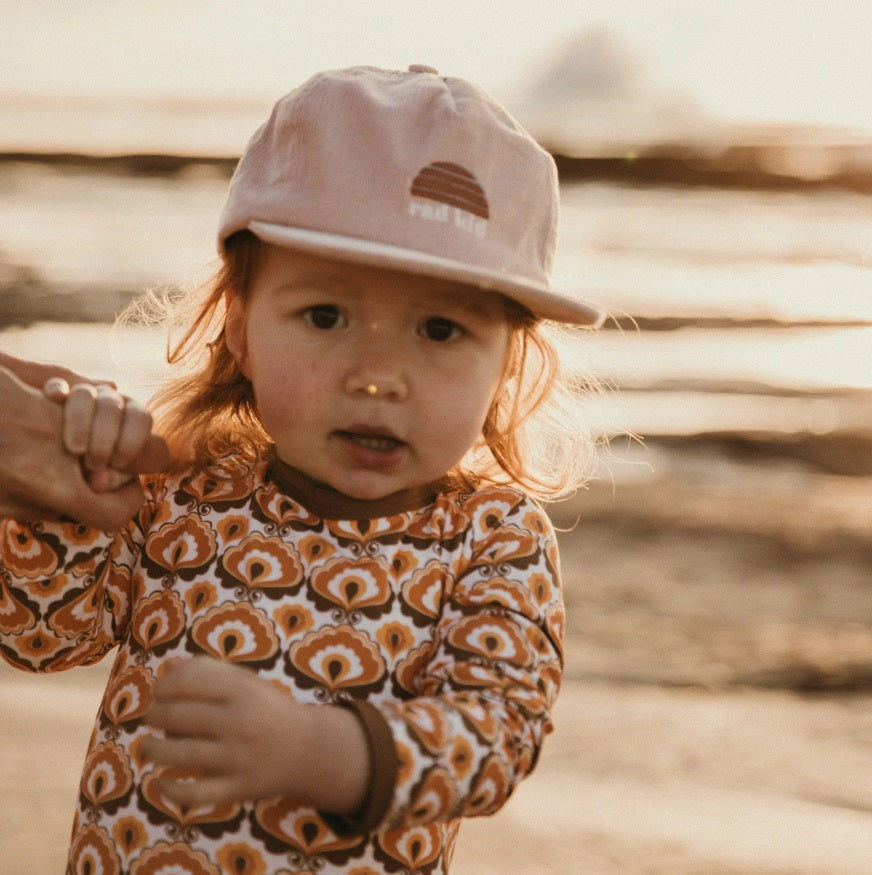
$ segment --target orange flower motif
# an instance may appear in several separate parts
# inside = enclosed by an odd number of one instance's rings
[[[472,496],[466,506],[466,511],[472,520],[473,527],[480,533],[487,533],[494,532],[503,527],[510,516],[523,499],[522,495],[516,491],[508,488],[497,487],[482,491]]]
[[[185,491],[196,499],[201,504],[211,505],[218,503],[239,501],[244,499],[250,494],[253,484],[252,472],[249,465],[244,462],[234,461],[232,455],[214,463],[205,471],[196,475],[185,483]]]
[[[26,585],[26,589],[29,594],[39,598],[51,598],[63,592],[70,585],[70,579],[68,575],[63,573],[58,573],[46,578],[41,578],[29,581]]]
[[[183,597],[186,605],[191,615],[195,615],[213,606],[218,601],[218,592],[214,584],[208,581],[199,581],[185,590]]]
[[[470,796],[470,800],[464,811],[465,816],[473,816],[489,814],[495,812],[504,802],[508,796],[511,789],[511,782],[510,777],[500,756],[492,753],[484,762],[474,782]]]
[[[552,660],[539,666],[539,674],[550,705],[552,705],[556,699],[562,680],[563,672],[562,668],[558,661]]]
[[[525,636],[531,651],[536,654],[539,659],[550,659],[554,651],[553,646],[549,639],[539,626],[531,625],[525,630]]]
[[[35,662],[39,660],[44,660],[55,655],[60,649],[62,645],[51,633],[46,630],[44,624],[40,623],[33,631],[17,638],[16,645],[21,656]]]
[[[475,582],[468,592],[466,599],[470,604],[481,605],[496,605],[521,614],[529,618],[535,618],[539,615],[532,602],[531,593],[525,584],[519,581],[496,577],[492,577]]]
[[[83,768],[81,791],[85,798],[94,806],[100,806],[124,796],[130,791],[133,781],[132,771],[126,755],[122,748],[113,742],[107,742],[93,750],[88,757]]]
[[[255,807],[254,816],[258,824],[269,834],[306,855],[310,856],[352,848],[360,841],[359,837],[338,838],[327,826],[324,821],[304,806],[294,802],[286,797],[261,800]]]
[[[454,809],[458,800],[457,793],[453,780],[444,768],[434,767],[428,773],[421,785],[417,788],[410,805],[412,823],[423,824],[446,819]]]
[[[319,518],[296,502],[289,498],[272,485],[268,485],[267,487],[258,491],[255,496],[256,503],[266,518],[280,527],[296,522],[311,525],[318,524]]]
[[[0,560],[15,576],[30,579],[50,576],[58,569],[58,557],[48,544],[34,535],[29,526],[7,519],[0,530]]]
[[[529,576],[527,584],[531,597],[539,609],[543,609],[551,603],[555,598],[555,586],[552,578],[547,575],[540,573],[534,573]]]
[[[565,609],[562,603],[553,605],[546,614],[545,619],[545,624],[549,637],[562,652],[564,638],[566,618]]]
[[[179,638],[185,629],[186,620],[184,607],[179,597],[174,591],[167,590],[154,593],[138,603],[135,609],[132,624],[132,635],[145,651],[150,651],[161,646],[169,644]]]
[[[545,513],[537,508],[531,510],[524,514],[522,524],[527,529],[540,535],[548,535],[551,531],[551,525]]]
[[[95,575],[99,566],[104,561],[104,551],[93,548],[89,553],[77,554],[74,561],[67,564],[66,569],[70,575],[78,580]]]
[[[264,613],[247,602],[226,602],[211,609],[192,624],[191,639],[205,652],[232,663],[261,662],[272,658],[279,649],[279,642],[272,624]]]
[[[112,834],[118,847],[128,856],[142,849],[148,843],[148,834],[146,828],[137,817],[123,817],[116,821],[112,828]]]
[[[535,556],[538,550],[538,541],[532,534],[521,528],[514,526],[506,526],[493,533],[489,534],[480,551],[475,558],[474,565],[495,565]]]
[[[436,619],[440,614],[443,602],[452,582],[451,578],[447,575],[443,564],[437,560],[431,560],[425,567],[416,572],[412,578],[403,585],[402,594],[405,601],[415,612],[429,619]]]
[[[481,617],[471,616],[462,619],[451,628],[447,641],[455,648],[492,660],[505,661],[518,666],[526,666],[530,663],[531,655],[528,646],[516,624],[510,619],[498,616]]]
[[[403,690],[413,695],[421,694],[420,683],[426,667],[433,655],[435,645],[431,642],[426,642],[418,647],[406,656],[397,666],[395,673],[396,680]]]
[[[428,702],[412,700],[404,704],[402,708],[402,713],[407,725],[414,736],[430,754],[437,755],[444,751],[449,742],[450,726],[441,708]]]
[[[382,539],[389,535],[399,533],[405,530],[407,525],[407,517],[401,513],[396,515],[383,517],[376,520],[325,520],[326,527],[337,539],[364,544],[375,539]]]
[[[384,607],[391,602],[392,591],[388,574],[383,564],[375,560],[356,560],[338,557],[331,560],[312,574],[311,585],[313,591],[329,602],[343,609],[346,613],[357,610],[364,611],[369,608]]]
[[[216,550],[216,542],[214,533],[207,523],[194,513],[171,522],[166,523],[148,537],[145,547],[145,553],[155,563],[169,572],[176,573],[202,568],[214,557]]]
[[[32,611],[14,597],[12,590],[8,587],[0,576],[0,628],[6,635],[16,635],[34,626],[36,622],[36,616]]]
[[[141,783],[142,795],[148,803],[182,826],[198,824],[223,823],[238,817],[241,811],[241,805],[235,802],[213,805],[189,806],[179,806],[161,794],[158,783],[163,779],[182,780],[191,776],[179,769],[154,769],[145,775]]]
[[[415,642],[413,631],[404,623],[395,621],[379,627],[376,633],[376,639],[391,658],[395,658],[400,654],[409,650]]]
[[[289,655],[292,665],[312,680],[332,693],[343,689],[364,688],[381,684],[385,670],[385,663],[377,647],[368,636],[348,625],[313,631],[290,648]]]
[[[110,680],[104,699],[104,711],[109,720],[116,726],[138,719],[144,715],[152,701],[152,687],[153,679],[148,669],[140,664],[123,672]]]
[[[61,524],[64,542],[74,544],[81,546],[86,546],[97,542],[103,535],[97,530],[83,524],[72,522],[66,522]]]
[[[407,872],[423,870],[437,858],[442,850],[442,844],[440,827],[436,823],[388,831],[377,836],[379,848],[390,860],[391,872],[399,861]]]
[[[301,561],[293,547],[289,544],[277,538],[266,537],[259,533],[253,533],[236,546],[227,550],[222,560],[223,566],[230,575],[250,589],[291,588],[301,583],[303,575]]]
[[[318,535],[308,535],[301,538],[297,544],[299,552],[307,566],[311,566],[318,562],[322,562],[334,555],[336,551],[336,546],[329,540]]]
[[[495,672],[492,666],[470,661],[463,661],[449,667],[448,672],[453,682],[459,687],[466,689],[476,688],[485,689],[490,688],[496,691],[502,690],[508,683],[505,678]]]
[[[107,833],[95,824],[89,824],[76,834],[70,852],[70,869],[71,875],[91,875],[91,873],[100,873],[100,875],[121,875],[121,863],[112,841]]]
[[[100,587],[90,586],[82,591],[68,603],[61,605],[49,615],[48,621],[50,628],[59,636],[73,639],[84,634],[92,629],[103,603],[104,595]]]
[[[453,497],[447,496],[439,496],[430,512],[419,514],[412,518],[407,529],[407,534],[412,538],[431,541],[445,539],[450,539],[467,528],[469,524],[469,519],[464,509],[458,505]]]
[[[221,875],[219,869],[209,862],[208,858],[204,853],[194,850],[186,843],[176,843],[160,842],[142,854],[131,866],[130,875],[168,875],[168,873],[183,875]]]
[[[401,549],[394,552],[390,561],[390,572],[395,581],[401,580],[414,570],[418,564],[418,557],[410,550]]]
[[[217,522],[216,527],[220,537],[226,543],[230,543],[245,537],[248,533],[250,525],[250,519],[246,515],[238,514],[232,514],[224,517]]]
[[[455,699],[455,706],[462,716],[467,726],[488,745],[494,743],[500,734],[500,727],[488,708],[479,700],[472,696],[463,696]]]
[[[474,762],[474,752],[472,746],[467,738],[462,735],[458,735],[453,742],[450,759],[453,772],[459,779],[463,780],[470,772]]]
[[[247,844],[241,843],[230,843],[220,848],[215,855],[216,861],[225,872],[231,872],[235,875],[265,875],[268,871],[268,866],[263,857],[257,849]]]
[[[295,603],[286,603],[281,605],[274,611],[273,618],[288,638],[298,636],[310,630],[314,625],[314,619],[311,612],[304,605]]]

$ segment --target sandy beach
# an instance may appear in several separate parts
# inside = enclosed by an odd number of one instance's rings
[[[757,875],[868,873],[872,860],[872,626],[872,592],[867,585],[872,546],[868,479],[831,475],[788,459],[764,464],[693,444],[678,449],[654,445],[646,450],[615,447],[614,482],[603,478],[570,502],[552,509],[561,534],[568,614],[566,679],[555,717],[556,727],[537,770],[498,816],[465,824],[452,870],[460,875],[519,873],[651,873]],[[61,873],[81,760],[106,674],[104,665],[54,677],[31,677],[0,667],[0,793],[9,801],[0,834],[0,870],[6,875]]]

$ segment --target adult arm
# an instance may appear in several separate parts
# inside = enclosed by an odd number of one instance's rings
[[[84,478],[79,459],[63,448],[63,409],[43,394],[42,387],[49,378],[58,377],[73,385],[89,381],[65,368],[25,361],[0,352],[0,406],[4,412],[3,427],[0,431],[0,516],[26,520],[52,519],[66,516],[95,528],[107,531],[117,530],[133,517],[143,502],[143,491],[136,480],[114,491],[96,493]],[[128,464],[126,473],[135,474],[162,470],[168,460],[166,446],[161,438],[154,436],[141,453]]]

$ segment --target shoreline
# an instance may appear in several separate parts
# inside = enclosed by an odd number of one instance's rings
[[[560,146],[543,143],[544,148],[553,155],[562,182],[601,182],[654,187],[699,187],[771,192],[802,191],[839,191],[872,194],[872,143],[828,141],[811,143],[793,143],[772,131],[772,142],[725,141],[715,148],[702,148],[678,141],[662,145],[640,146],[623,154],[610,154],[597,149],[586,155],[582,146],[572,153]],[[8,148],[0,151],[0,164],[36,164],[60,169],[66,172],[94,172],[126,176],[168,177],[207,173],[229,180],[238,162],[239,155],[158,151],[118,151],[103,153],[81,150],[46,151]],[[793,171],[792,155],[827,156],[822,165],[825,169],[813,174]]]

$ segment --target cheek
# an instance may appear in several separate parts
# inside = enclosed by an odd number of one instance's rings
[[[251,357],[252,381],[256,403],[265,428],[287,428],[290,424],[299,427],[316,419],[325,409],[330,397],[328,389],[329,377],[325,370],[309,361],[302,361],[286,352],[286,348],[280,354],[271,356],[266,349]]]

